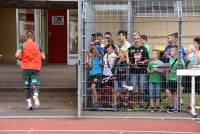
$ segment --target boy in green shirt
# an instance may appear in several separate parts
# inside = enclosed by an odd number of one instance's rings
[[[141,37],[141,42],[143,45],[147,50],[147,51],[149,58],[151,56],[151,52],[152,50],[150,46],[147,42],[148,37],[146,36],[148,35],[141,35],[140,39]]]
[[[177,77],[176,72],[178,68],[178,55],[177,57],[178,52],[178,48],[179,47],[175,46],[170,49],[170,51],[171,57],[169,61],[169,64],[171,64],[171,68],[170,69],[167,77],[168,81],[168,89],[166,90],[166,94],[168,99],[166,100],[168,100],[169,108],[167,112],[174,112],[176,108],[177,94],[176,96],[177,90]],[[183,67],[184,63],[184,62],[181,58],[181,67]]]
[[[147,70],[148,70],[149,76],[149,92],[151,111],[152,110],[151,112],[154,112],[154,108],[158,110],[159,108],[160,110],[160,97],[161,83],[162,77],[161,73],[163,73],[163,71],[158,69],[158,65],[162,64],[163,62],[159,60],[160,52],[159,50],[153,50],[151,54],[151,56],[152,60],[149,62]]]

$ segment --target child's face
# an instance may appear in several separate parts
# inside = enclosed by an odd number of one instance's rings
[[[121,32],[118,36],[119,41],[121,42],[125,40],[126,38]]]
[[[124,58],[125,56],[124,52],[121,50],[120,49],[118,55],[120,58]]]
[[[142,37],[141,39],[141,43],[144,44],[145,42],[145,41]]]
[[[107,49],[107,53],[111,54],[113,51],[112,45],[111,47],[110,45]]]
[[[172,44],[172,39],[173,41],[172,36],[168,36],[167,40],[168,44]]]
[[[176,48],[171,48],[170,52],[171,56],[175,56],[177,53]]]
[[[172,39],[172,44],[177,44],[178,40],[179,39],[173,36]]]
[[[104,35],[104,39],[112,38],[110,35],[106,34]]]
[[[156,51],[152,51],[151,56],[152,59],[158,59],[158,55]]]
[[[133,41],[135,45],[140,45],[141,41],[140,36],[139,35],[135,35],[133,38]]]
[[[102,36],[97,36],[97,40],[101,41],[103,38]]]
[[[198,50],[199,48],[199,44],[195,41],[193,41],[193,47]]]

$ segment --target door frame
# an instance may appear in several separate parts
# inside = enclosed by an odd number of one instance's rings
[[[34,35],[35,41],[39,44],[37,45],[41,44],[41,18],[42,20],[41,13],[41,9],[33,9],[34,11]],[[16,48],[18,48],[19,42],[20,31],[19,20],[19,10],[24,8],[16,8]],[[16,61],[18,66],[19,64],[20,66],[20,62],[19,60]],[[25,34],[27,33],[23,33]],[[27,35],[23,35],[25,36]]]
[[[70,59],[70,29],[71,31],[70,26],[70,12],[69,14],[70,10],[71,9],[67,9],[67,64],[69,65],[73,65],[77,64],[78,61],[78,54],[71,54],[71,56],[73,56],[77,57],[77,59]]]

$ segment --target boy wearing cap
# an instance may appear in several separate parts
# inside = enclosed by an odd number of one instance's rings
[[[91,91],[92,103],[93,101],[92,105],[93,109],[98,109],[99,106],[98,101],[98,96],[97,91],[100,87],[100,83],[102,75],[103,69],[101,64],[102,56],[101,54],[100,56],[100,50],[97,50],[97,48],[95,44],[93,44],[95,43],[91,44],[91,47],[89,52],[87,52],[86,63],[87,67],[90,69],[89,76],[89,86],[91,87]]]

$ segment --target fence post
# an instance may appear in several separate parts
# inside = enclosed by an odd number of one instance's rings
[[[128,3],[128,39],[131,40],[132,28],[133,19],[132,12],[132,3],[130,0]]]
[[[181,0],[177,0],[177,6],[178,22],[178,53],[179,51],[178,56],[178,66],[179,64],[178,68],[180,69],[181,68],[182,60],[182,55],[181,57],[182,49],[182,21],[183,17],[182,10],[182,2]],[[181,110],[181,87],[182,89],[181,82],[181,76],[177,76],[178,80],[177,81],[177,110]]]
[[[82,0],[79,0],[78,3],[78,13],[79,11],[78,18],[78,64],[76,72],[77,70],[78,72],[77,78],[78,82],[78,86],[77,84],[78,88],[77,95],[78,95],[77,110],[77,114],[78,118],[81,118],[82,114],[82,104],[81,100],[82,102],[81,98],[82,94],[81,95],[82,91],[82,83],[81,79],[82,75],[81,64],[82,66],[81,62],[82,56],[82,13],[81,15],[82,11]]]

